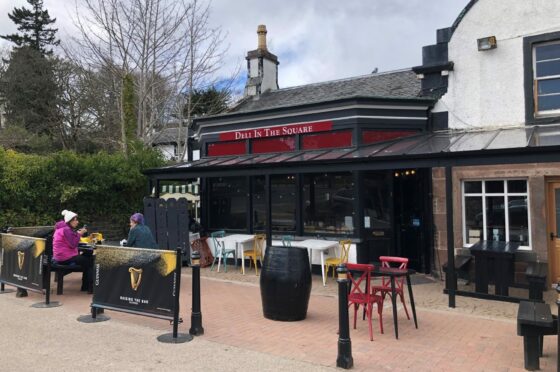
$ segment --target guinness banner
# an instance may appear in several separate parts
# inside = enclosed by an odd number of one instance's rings
[[[176,251],[106,246],[101,245],[96,248],[95,259],[95,270],[93,304],[108,308],[113,308],[127,312],[141,313],[167,319],[173,319],[176,293],[176,281],[179,280],[177,273],[177,256]]]
[[[42,292],[43,288],[43,255],[45,251],[45,239],[23,236],[8,234],[1,234],[0,271],[0,281],[16,286],[36,291]]]

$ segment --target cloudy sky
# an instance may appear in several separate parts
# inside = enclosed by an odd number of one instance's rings
[[[229,46],[224,71],[233,71],[237,65],[244,69],[246,52],[255,49],[257,42],[256,29],[258,24],[266,24],[268,31],[268,48],[279,57],[279,87],[285,87],[367,74],[377,67],[381,72],[409,67],[421,64],[421,46],[436,43],[436,29],[450,26],[469,0],[267,0],[213,0],[212,5],[211,23],[213,27],[221,27],[227,34],[226,42]],[[43,0],[52,17],[56,17],[61,40],[74,31],[71,19],[74,10],[75,0]],[[0,0],[0,35],[16,30],[7,15],[14,7],[27,4],[25,0]]]

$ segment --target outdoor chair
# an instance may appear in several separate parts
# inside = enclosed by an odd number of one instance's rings
[[[223,259],[224,265],[224,271],[227,272],[227,256],[231,255],[236,258],[236,249],[225,249],[225,242],[218,239],[225,237],[225,231],[221,230],[223,231],[218,231],[211,233],[211,237],[213,242],[214,248],[214,259],[211,267],[211,271],[213,271],[214,265],[217,259],[218,261],[218,273],[219,271],[220,264]]]
[[[340,252],[338,257],[331,257],[326,259],[325,264],[325,273],[328,278],[329,267],[333,267],[333,278],[335,278],[336,270],[338,265],[342,263],[348,263],[348,255],[349,251],[352,241],[350,240],[341,240],[339,243],[340,248]]]
[[[380,332],[383,334],[383,324],[382,320],[383,302],[383,297],[374,293],[369,287],[372,271],[374,270],[374,266],[370,264],[354,264],[348,263],[346,266],[348,270],[347,276],[350,281],[350,292],[348,296],[348,306],[354,306],[354,324],[353,328],[356,329],[357,313],[360,305],[364,307],[365,313],[368,321],[370,340],[373,341],[372,320],[373,305],[376,304],[379,317]]]
[[[282,237],[282,245],[285,247],[291,247],[291,243],[294,239],[294,236],[290,235],[285,235],[283,236]]]
[[[266,234],[256,234],[253,241],[253,245],[252,249],[243,251],[243,256],[242,258],[244,261],[245,257],[249,257],[250,261],[249,262],[249,268],[251,268],[251,262],[253,262],[255,266],[256,275],[258,275],[258,271],[257,258],[261,263],[262,268],[263,257],[263,253],[264,247],[266,243]]]
[[[401,257],[385,256],[380,256],[379,259],[381,263],[381,267],[385,268],[389,268],[393,267],[401,269],[407,269],[408,263],[408,258]],[[381,277],[382,284],[377,286],[372,286],[372,293],[378,293],[385,299],[386,294],[387,295],[391,296],[391,283],[389,277]],[[404,298],[404,285],[405,277],[395,278],[395,292],[400,298],[404,308],[407,317],[410,321],[410,318],[406,304]]]

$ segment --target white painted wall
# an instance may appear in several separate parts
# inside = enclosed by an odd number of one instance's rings
[[[265,92],[269,90],[277,90],[278,88],[276,80],[277,76],[277,67],[276,63],[266,59],[264,59],[263,64],[263,79],[261,87],[261,92]]]
[[[560,0],[479,0],[466,15],[455,31],[449,43],[449,60],[454,62],[454,71],[450,71],[448,91],[436,105],[433,112],[449,111],[449,128],[475,128],[520,125],[525,123],[525,105],[523,79],[523,37],[560,31]],[[497,36],[497,49],[481,52],[477,51],[477,39],[489,36]]]

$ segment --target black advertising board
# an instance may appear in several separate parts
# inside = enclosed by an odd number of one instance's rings
[[[173,320],[177,283],[178,278],[177,271],[177,256],[176,251],[107,246],[100,245],[96,248],[93,305],[152,316]]]
[[[42,292],[43,288],[43,255],[45,251],[45,239],[23,236],[8,234],[1,234],[0,267],[0,281],[5,283],[35,291]]]

